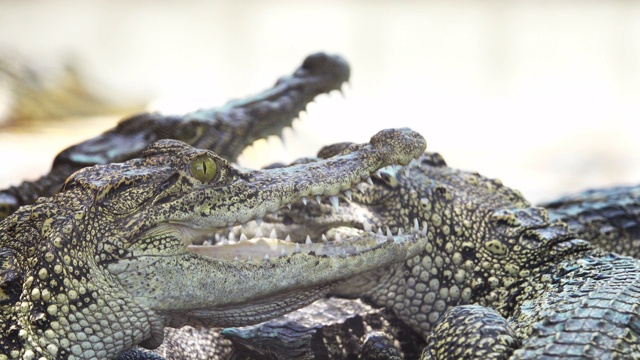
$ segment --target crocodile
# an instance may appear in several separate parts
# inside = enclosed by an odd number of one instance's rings
[[[0,191],[0,220],[17,210],[19,206],[33,203],[38,197],[54,195],[69,175],[82,168],[93,165],[126,161],[137,156],[154,141],[169,138],[183,141],[195,147],[208,149],[233,162],[245,148],[256,140],[273,135],[282,136],[282,132],[317,95],[337,90],[350,78],[350,67],[342,57],[319,52],[307,56],[300,67],[291,75],[280,78],[272,88],[245,99],[232,101],[221,107],[202,109],[182,115],[164,115],[157,113],[143,113],[126,118],[115,127],[93,138],[67,148],[57,155],[48,174],[35,181],[26,181],[19,185]]]
[[[210,150],[198,149],[176,140],[165,139],[153,143],[137,158],[124,162],[82,168],[67,179],[58,193],[22,207],[0,224],[0,359],[111,359],[136,345],[155,348],[162,342],[164,327],[199,326],[239,326],[263,321],[303,306],[321,297],[342,281],[355,275],[416,256],[427,243],[422,231],[395,236],[381,236],[365,231],[343,233],[344,242],[305,244],[259,236],[232,244],[209,245],[205,240],[223,228],[253,224],[282,207],[293,206],[311,196],[333,203],[379,168],[393,164],[405,165],[425,151],[426,143],[420,135],[407,129],[390,129],[376,133],[367,144],[353,145],[330,158],[285,168],[246,170],[236,168]]]
[[[332,290],[333,295],[361,298],[372,305],[386,307],[428,341],[423,359],[486,358],[507,359],[598,358],[640,358],[640,307],[636,304],[640,295],[640,260],[620,255],[582,238],[561,220],[562,215],[549,204],[550,209],[531,205],[519,192],[504,185],[498,180],[449,167],[438,153],[425,153],[420,159],[419,166],[401,170],[385,168],[372,177],[371,185],[362,187],[349,200],[338,204],[310,203],[281,209],[276,217],[266,216],[262,226],[279,232],[286,229],[292,238],[327,238],[352,231],[371,231],[390,236],[427,228],[427,244],[419,255],[404,262],[353,277]],[[323,149],[319,154],[320,159],[334,155],[350,145],[339,144]],[[230,236],[237,237],[241,229],[234,229]],[[251,229],[241,230],[248,237]]]

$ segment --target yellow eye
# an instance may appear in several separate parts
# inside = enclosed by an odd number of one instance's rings
[[[207,156],[201,156],[196,158],[190,163],[189,168],[192,176],[201,182],[208,182],[212,181],[215,177],[217,173],[217,165],[215,161],[211,158]]]

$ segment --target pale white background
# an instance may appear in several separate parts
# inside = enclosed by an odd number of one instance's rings
[[[0,52],[19,55],[32,61],[58,67],[72,59],[95,94],[115,102],[149,100],[150,109],[176,113],[215,105],[265,89],[280,76],[291,72],[308,53],[320,50],[342,54],[352,65],[352,80],[345,99],[338,95],[320,98],[286,136],[286,150],[279,141],[261,142],[243,155],[242,164],[252,166],[313,154],[322,145],[338,141],[364,141],[381,128],[410,126],[427,137],[429,150],[441,152],[450,165],[497,177],[536,201],[588,187],[640,182],[640,3],[631,1],[325,1],[181,1],[175,0],[149,1],[11,1],[0,1]],[[114,125],[116,116],[0,127],[0,188],[46,172],[55,153],[69,145],[92,136]]]

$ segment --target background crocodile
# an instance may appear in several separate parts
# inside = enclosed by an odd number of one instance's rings
[[[50,198],[42,198],[33,205],[24,207],[0,223],[0,290],[0,359],[19,358],[111,358],[137,344],[152,348],[161,344],[164,326],[178,327],[185,325],[225,326],[258,322],[305,305],[326,293],[332,284],[355,274],[416,255],[424,245],[423,237],[416,234],[394,237],[347,233],[348,241],[331,244],[308,244],[303,247],[285,240],[261,238],[218,246],[192,246],[220,228],[247,223],[307,196],[335,196],[365,179],[375,170],[389,164],[405,164],[424,151],[426,144],[420,134],[407,130],[387,130],[376,134],[368,144],[355,145],[332,159],[280,169],[249,171],[234,169],[223,159],[209,151],[196,149],[175,140],[162,140],[149,147],[141,158],[118,164],[100,165],[80,170],[67,180],[61,192]],[[248,253],[262,255],[257,262],[243,257]]]
[[[181,116],[170,116],[153,113],[143,113],[123,120],[114,128],[96,137],[65,149],[55,158],[51,171],[37,181],[29,182],[0,191],[0,220],[14,212],[19,206],[33,203],[39,196],[50,196],[57,192],[66,178],[77,170],[90,165],[125,161],[133,158],[154,141],[167,138],[177,139],[196,147],[212,150],[224,158],[234,161],[244,148],[256,140],[272,135],[281,135],[282,130],[287,127],[315,96],[334,90],[339,90],[342,84],[349,79],[350,69],[345,60],[338,56],[321,53],[315,53],[307,57],[302,64],[292,75],[280,78],[272,88],[249,98],[229,102],[223,107],[198,110]]]

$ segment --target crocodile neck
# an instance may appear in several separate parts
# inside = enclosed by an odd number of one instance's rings
[[[95,262],[99,260],[96,242],[82,236],[96,231],[82,227],[87,214],[92,213],[82,203],[87,203],[89,199],[62,194],[56,202],[44,202],[25,207],[0,224],[3,231],[0,236],[1,262],[12,264],[3,268],[0,308],[3,322],[0,331],[0,337],[3,341],[2,352],[7,355],[20,354],[26,358],[32,355],[45,353],[56,358],[64,359],[76,355],[93,355],[99,358],[111,358],[137,342],[154,347],[161,341],[163,332],[162,319],[144,305],[137,303],[113,277],[99,270]],[[104,239],[115,238],[113,230],[101,229]],[[18,252],[7,245],[19,243],[24,250]],[[153,343],[144,344],[145,339],[154,339]],[[104,339],[118,339],[110,343]],[[88,342],[87,348],[82,347],[83,342]],[[61,202],[72,206],[59,206]],[[70,341],[77,344],[70,347]],[[57,214],[53,219],[49,214]]]

